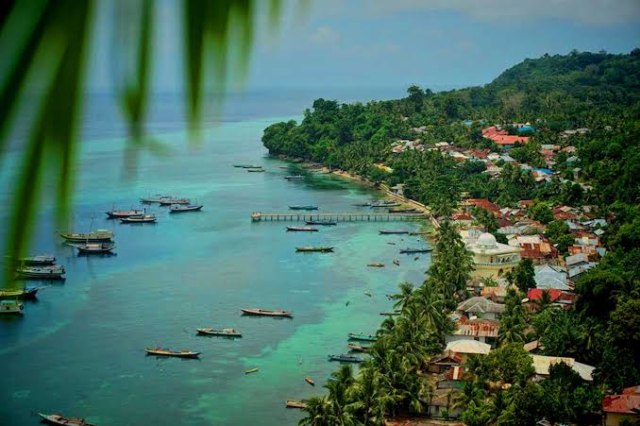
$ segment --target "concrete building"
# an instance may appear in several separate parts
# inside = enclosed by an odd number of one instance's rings
[[[475,268],[471,275],[475,278],[479,279],[484,278],[499,278],[516,267],[521,259],[520,253],[522,248],[498,243],[493,235],[489,233],[483,233],[475,240],[470,240],[467,244],[467,249],[471,251],[473,258]]]

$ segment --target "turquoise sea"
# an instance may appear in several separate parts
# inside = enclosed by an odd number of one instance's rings
[[[286,223],[251,223],[252,211],[286,211],[289,204],[317,204],[323,212],[364,210],[352,205],[380,197],[375,192],[332,176],[310,174],[303,182],[288,182],[283,176],[297,172],[296,165],[268,157],[260,141],[263,128],[274,122],[293,117],[312,101],[301,97],[283,103],[281,96],[263,94],[258,101],[247,96],[233,101],[228,113],[201,133],[201,145],[188,143],[176,98],[169,98],[150,120],[149,132],[169,153],[159,156],[143,150],[130,170],[125,165],[125,138],[113,112],[100,113],[103,100],[89,99],[89,114],[84,126],[72,216],[75,231],[103,228],[114,230],[117,255],[109,257],[80,257],[57,237],[49,217],[53,206],[46,199],[34,241],[34,252],[53,253],[68,271],[65,283],[27,283],[46,285],[35,302],[26,301],[24,317],[0,319],[0,420],[1,425],[37,425],[36,412],[54,412],[83,417],[98,425],[296,425],[302,413],[284,407],[286,399],[299,399],[323,392],[322,385],[338,364],[327,362],[327,354],[347,352],[347,332],[374,332],[392,303],[384,296],[395,291],[400,281],[421,282],[431,258],[399,255],[399,248],[424,244],[415,237],[377,235],[380,228],[416,229],[417,224],[342,223],[313,234],[285,232]],[[164,207],[149,207],[159,217],[156,225],[125,225],[105,219],[109,209],[137,207],[139,197],[160,192],[190,197],[205,205],[201,213],[170,215]],[[201,360],[160,359],[144,355],[144,347],[157,346],[202,351]],[[9,179],[15,171],[15,150],[4,159],[0,173],[0,201],[9,206],[13,189]],[[282,308],[293,311],[294,319],[241,317],[240,307]],[[234,340],[195,336],[195,327],[233,327],[243,332],[243,338]],[[296,254],[296,245],[325,244],[336,246],[333,254]],[[231,166],[237,163],[262,164],[266,173],[250,173]],[[386,268],[367,268],[371,261],[386,263]],[[304,382],[305,375],[316,379],[315,389]],[[259,372],[245,376],[244,369],[258,367]],[[0,215],[3,224],[7,223],[6,211]],[[391,263],[400,258],[400,267]],[[6,224],[0,236],[5,239]]]

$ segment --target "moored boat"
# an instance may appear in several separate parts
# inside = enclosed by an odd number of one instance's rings
[[[35,279],[40,279],[55,280],[64,279],[63,274],[64,276],[65,271],[63,266],[59,265],[49,265],[51,266],[29,267],[20,267],[16,269],[17,276],[20,278]]]
[[[114,242],[107,242],[95,243],[89,242],[82,244],[77,244],[76,247],[78,250],[79,254],[100,254],[111,253],[115,246]]]
[[[363,359],[357,356],[348,354],[342,354],[338,355],[328,355],[329,361],[349,362],[350,363],[359,363],[363,362]]]
[[[303,246],[301,247],[296,247],[296,251],[299,252],[317,252],[324,253],[333,252],[334,247],[326,246]]]
[[[290,205],[288,206],[290,210],[303,210],[307,211],[318,210],[318,206],[312,205]]]
[[[144,210],[114,210],[116,209],[106,212],[105,212],[110,219],[118,219],[125,218],[136,215],[140,215],[144,214]]]
[[[366,341],[373,342],[377,341],[377,337],[374,335],[367,335],[363,333],[348,333],[348,338],[351,340],[362,341]]]
[[[390,201],[378,201],[380,202],[375,202],[370,204],[369,208],[383,208],[396,207],[400,206],[400,204],[396,202]]]
[[[24,304],[16,300],[0,300],[0,314],[4,314],[9,315],[15,314],[19,315],[23,314]]]
[[[139,215],[134,215],[124,218],[120,219],[121,223],[156,223],[157,219],[155,215],[153,214],[141,214]]]
[[[382,235],[404,235],[409,234],[409,231],[403,230],[379,230],[379,234]]]
[[[158,204],[162,202],[163,200],[172,198],[172,196],[168,195],[158,194],[153,195],[155,196],[143,197],[140,198],[140,202],[144,204]]]
[[[187,212],[200,211],[203,207],[203,205],[172,205],[170,208],[170,213],[182,213]]]
[[[259,369],[255,367],[253,368],[252,368],[245,370],[245,374],[249,374],[254,373],[259,371]]]
[[[299,180],[304,179],[304,176],[300,175],[292,175],[284,177],[286,178],[284,179],[288,180]]]
[[[329,220],[310,220],[305,222],[306,225],[325,226],[333,226],[337,225],[337,222]]]
[[[42,420],[48,423],[57,425],[74,426],[95,426],[94,424],[86,422],[83,418],[67,418],[59,414],[48,414],[38,413]]]
[[[37,293],[40,289],[40,287],[25,287],[23,288],[10,289],[8,288],[0,289],[0,299],[35,299]]]
[[[303,401],[291,400],[287,400],[286,403],[286,408],[296,408],[303,409],[307,407],[307,404]]]
[[[398,259],[394,259],[396,260],[393,260],[393,263],[397,266],[401,265],[400,264],[400,261]]]
[[[287,232],[318,232],[318,229],[316,228],[305,226],[306,227],[296,226],[286,226]]]
[[[407,248],[405,249],[401,249],[400,252],[402,254],[407,254],[426,253],[430,252],[433,250],[430,248]]]
[[[247,172],[254,173],[259,172],[257,173],[264,172],[266,171],[262,168],[249,168],[248,167]]]
[[[160,200],[159,204],[163,206],[170,206],[175,204],[186,205],[190,204],[191,203],[190,199],[185,198],[181,198],[169,197],[171,198],[167,198]]]
[[[360,352],[358,353],[368,352],[371,346],[354,343],[350,343],[347,345],[351,352]]]
[[[383,263],[377,262],[373,262],[366,265],[369,267],[375,267],[380,268],[385,267],[385,264]]]
[[[246,164],[234,164],[233,167],[238,168],[250,169],[260,168],[262,167],[258,165]]]
[[[353,204],[353,206],[360,207],[370,207],[372,203],[370,202],[366,202],[368,203],[361,203]]]
[[[52,255],[37,255],[35,256],[24,257],[18,259],[18,263],[27,266],[36,266],[53,265],[57,259]]]
[[[241,308],[241,311],[244,315],[261,316],[284,317],[293,318],[292,312],[279,309],[280,310],[271,310],[256,308]]]
[[[70,242],[106,242],[112,240],[114,236],[113,232],[109,230],[97,230],[92,232],[84,233],[60,233],[60,236],[64,239]]]
[[[200,352],[191,351],[187,350],[175,351],[157,347],[159,348],[146,348],[145,351],[148,355],[167,357],[190,358],[199,358]]]
[[[314,386],[315,386],[315,381],[310,377],[305,377],[304,379],[309,385]]]
[[[238,331],[232,328],[215,329],[211,328],[197,328],[197,334],[200,335],[218,336],[231,337],[242,337],[242,334]]]
[[[419,211],[415,208],[390,208],[389,211],[389,213],[415,213]]]

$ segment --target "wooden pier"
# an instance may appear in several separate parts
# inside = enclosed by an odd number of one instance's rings
[[[405,221],[412,221],[428,219],[429,215],[425,213],[364,213],[358,212],[336,213],[301,212],[300,211],[288,213],[269,213],[255,212],[250,215],[253,222],[268,221],[300,222],[307,221],[324,221],[347,222],[382,222]]]

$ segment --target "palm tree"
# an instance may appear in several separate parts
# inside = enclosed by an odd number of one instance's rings
[[[364,426],[372,425],[385,425],[384,416],[388,408],[396,402],[393,396],[387,391],[386,377],[379,372],[373,365],[366,365],[361,368],[358,378],[349,390],[350,395],[350,399],[354,401],[349,406],[349,410],[355,413]]]
[[[319,397],[313,397],[308,400],[303,410],[307,415],[299,421],[298,426],[324,426],[332,424],[333,420],[331,409],[331,404],[326,396]]]
[[[350,402],[348,395],[348,389],[354,382],[353,372],[350,365],[342,365],[338,370],[332,373],[325,387],[329,392],[328,399],[330,402],[330,411],[334,420],[334,424],[347,426],[353,424],[353,419],[351,414],[347,409]]]
[[[403,282],[399,284],[400,293],[389,296],[390,299],[395,300],[394,308],[402,310],[406,307],[412,297],[413,291],[413,285],[408,282]]]

